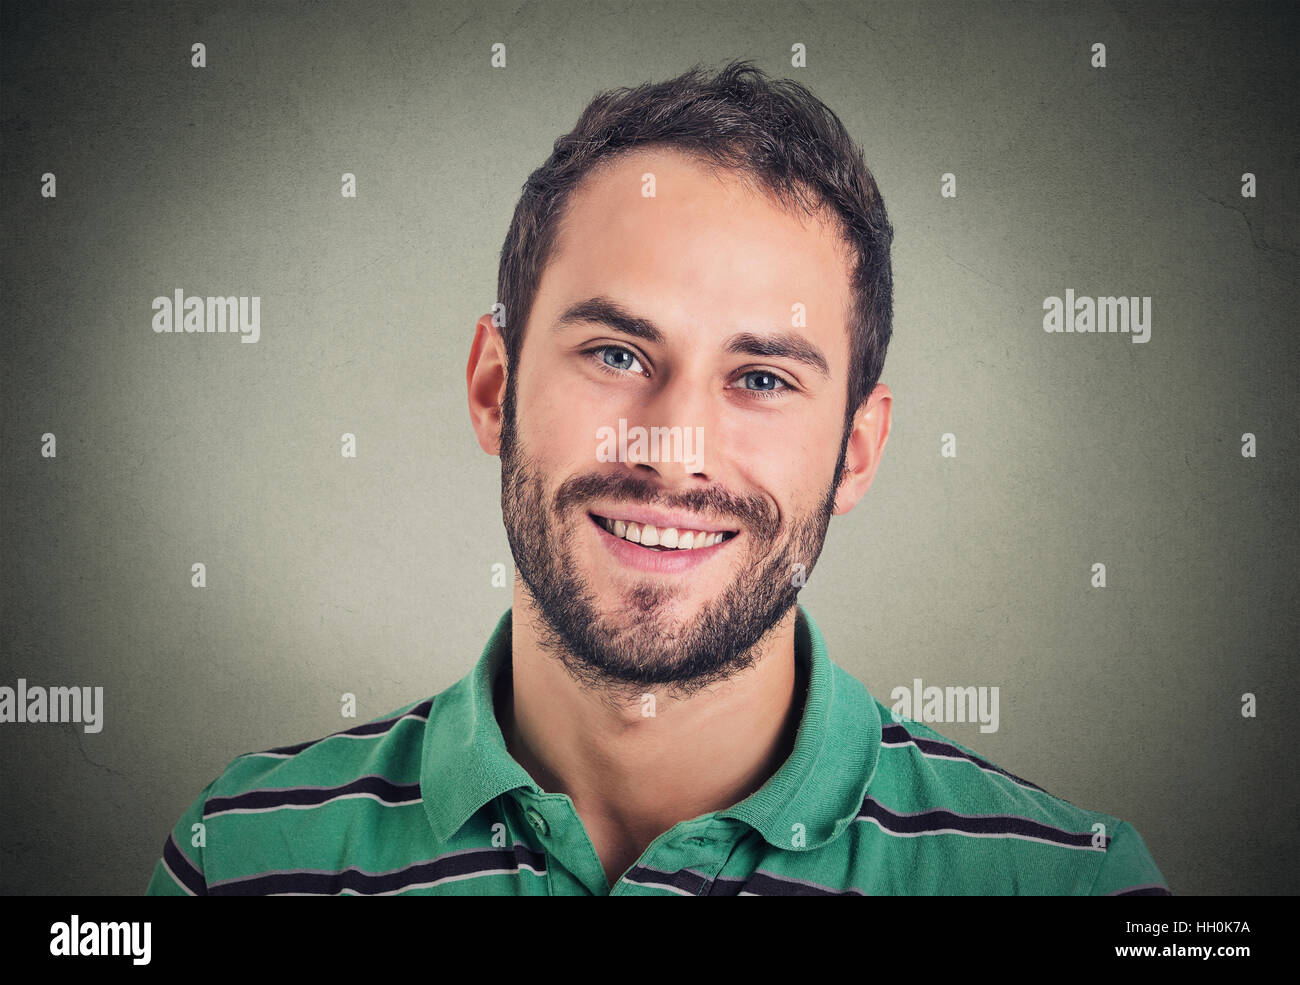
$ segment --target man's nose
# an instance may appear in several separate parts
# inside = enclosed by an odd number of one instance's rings
[[[629,431],[635,424],[645,428],[647,441],[636,446],[629,441],[627,465],[639,472],[654,471],[667,487],[697,487],[712,478],[713,466],[710,456],[710,432],[714,430],[714,399],[707,375],[701,371],[682,370],[675,373],[659,387],[649,393],[639,407],[634,422],[629,420]]]

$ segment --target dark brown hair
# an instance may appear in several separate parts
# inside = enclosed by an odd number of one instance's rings
[[[506,418],[513,425],[513,385],[525,328],[543,271],[554,249],[558,226],[573,190],[595,165],[623,151],[665,144],[759,185],[788,209],[798,206],[811,216],[826,208],[837,218],[842,239],[852,251],[849,379],[846,424],[880,379],[892,329],[891,226],[874,179],[839,118],[801,84],[785,79],[772,79],[746,61],[733,61],[711,76],[699,64],[669,81],[601,92],[584,110],[572,131],[556,140],[550,158],[527,178],[502,249],[498,277],[498,299],[503,305],[509,375]]]

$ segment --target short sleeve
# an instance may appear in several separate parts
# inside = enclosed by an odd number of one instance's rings
[[[146,895],[207,896],[208,892],[204,871],[204,848],[207,837],[202,815],[215,779],[202,792],[180,818],[164,843],[161,857],[155,866],[153,874],[146,890]]]
[[[1115,829],[1089,895],[1172,895],[1166,881],[1139,833],[1130,824],[1121,821]]]

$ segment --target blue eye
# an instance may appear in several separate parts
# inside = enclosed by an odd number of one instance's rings
[[[778,399],[788,392],[793,392],[794,388],[783,378],[772,372],[763,370],[744,372],[739,379],[743,381],[751,381],[757,384],[752,386],[742,385],[740,389],[758,399]]]
[[[616,347],[605,347],[603,361],[612,368],[623,370],[631,370],[634,365],[640,366],[635,356],[628,350]]]
[[[598,365],[603,369],[617,374],[633,373],[639,375],[646,375],[646,371],[635,354],[630,350],[622,346],[606,345],[588,350],[587,354],[598,360]]]
[[[743,375],[742,379],[749,379],[762,381],[758,385],[744,388],[761,392],[773,392],[786,387],[785,381],[775,374],[767,371],[752,371]]]

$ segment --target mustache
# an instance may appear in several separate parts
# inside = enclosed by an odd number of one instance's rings
[[[717,487],[666,495],[652,484],[629,473],[616,474],[590,474],[573,477],[564,481],[556,492],[554,506],[557,512],[564,513],[585,502],[602,498],[628,503],[694,512],[711,519],[734,517],[764,540],[773,540],[779,528],[779,518],[770,504],[759,496],[739,497]]]

